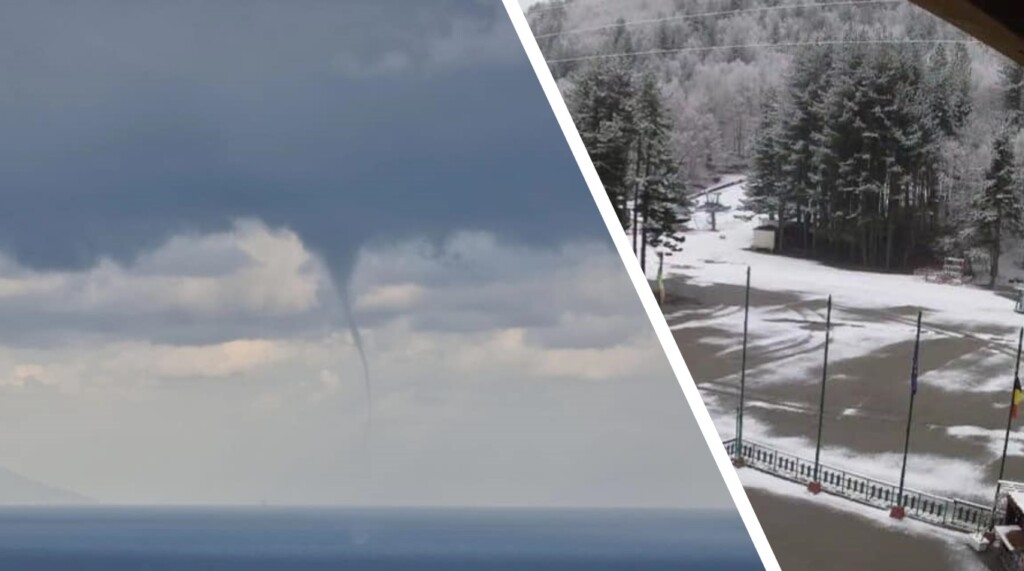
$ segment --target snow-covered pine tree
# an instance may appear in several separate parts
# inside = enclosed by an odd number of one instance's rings
[[[681,233],[689,219],[689,203],[678,175],[678,160],[672,155],[669,144],[671,126],[657,82],[651,74],[647,73],[635,80],[638,88],[634,98],[632,115],[635,121],[635,138],[632,158],[634,165],[631,182],[636,190],[637,212],[634,219],[643,231],[640,256],[641,266],[646,267],[646,249],[648,245],[655,247],[665,246],[676,250],[684,239]]]
[[[965,46],[956,45],[948,49],[943,45],[938,45],[929,56],[925,81],[927,86],[926,98],[929,106],[929,116],[946,137],[956,136],[963,127],[971,113],[973,105],[971,98],[971,72],[969,55]]]
[[[1002,98],[995,96],[1002,58],[987,50],[943,42],[966,37],[925,12],[900,5],[868,5],[838,9],[741,11],[712,18],[696,16],[710,10],[777,5],[780,0],[676,1],[630,4],[609,0],[589,0],[585,3],[567,2],[562,9],[531,10],[530,21],[536,30],[595,30],[545,38],[541,49],[552,59],[609,55],[607,62],[628,62],[633,69],[646,68],[655,76],[672,119],[670,140],[684,180],[704,180],[725,172],[749,172],[750,206],[791,226],[795,220],[810,230],[810,253],[815,257],[880,268],[907,269],[933,260],[937,253],[963,251],[962,229],[970,225],[966,215],[989,161],[992,124],[1004,121]],[[882,40],[880,45],[831,45],[793,50],[722,48],[815,40]],[[576,77],[593,63],[592,59],[552,64],[552,71],[571,92]],[[1005,84],[1014,109],[1024,109],[1024,75],[1019,68],[1007,68],[1016,79]],[[908,45],[900,39],[942,40],[934,45]],[[770,129],[763,117],[768,107],[774,109]],[[821,86],[818,96],[808,93],[808,86]],[[625,49],[643,54],[623,59]],[[830,65],[814,61],[815,51]],[[787,241],[785,250],[803,243]]]
[[[773,93],[765,97],[761,112],[761,118],[754,141],[751,173],[747,185],[747,199],[744,206],[751,211],[773,217],[779,224],[779,229],[785,216],[784,188],[786,183],[783,170],[784,162],[784,143],[781,122],[781,105],[777,94]],[[776,233],[776,252],[781,247],[781,230]]]
[[[999,270],[999,258],[1002,251],[1002,241],[1007,233],[1019,234],[1021,230],[1021,202],[1016,183],[1015,161],[1008,131],[1004,130],[998,135],[993,143],[993,155],[991,165],[986,174],[985,185],[981,192],[977,194],[972,205],[971,218],[971,229],[974,243],[988,252],[991,260],[990,269],[990,286],[994,286]]]
[[[631,147],[635,136],[632,99],[634,89],[632,72],[620,61],[598,61],[582,69],[574,78],[572,91],[567,99],[574,121],[620,221],[625,229],[628,225],[626,203],[630,196],[628,185]]]
[[[838,260],[867,263],[863,244],[872,216],[876,210],[871,203],[871,186],[868,178],[870,153],[866,152],[868,141],[875,135],[863,118],[867,97],[867,73],[863,71],[865,56],[863,49],[850,49],[838,55],[832,73],[830,88],[823,98],[828,120],[823,126],[823,141],[828,150],[829,160],[821,165],[822,189],[830,192],[827,198],[831,215],[830,249]]]
[[[781,117],[782,145],[782,169],[785,181],[783,199],[791,203],[794,220],[800,224],[802,239],[801,248],[805,251],[810,249],[810,227],[816,219],[815,213],[821,209],[820,180],[817,174],[817,162],[822,154],[821,141],[815,134],[820,132],[825,121],[819,101],[824,93],[828,91],[831,78],[830,70],[832,63],[831,52],[826,49],[807,49],[796,56],[788,82],[788,99],[787,112]]]
[[[1024,114],[1024,67],[1012,62],[1005,62],[1000,69],[1000,85],[1003,91],[1003,106],[1009,115],[1011,123],[1019,128],[1022,122],[1022,114]]]
[[[960,131],[965,127],[974,110],[974,103],[972,97],[972,61],[966,45],[957,44],[952,47],[952,54],[947,75],[946,87],[950,92],[949,103],[951,109],[952,131],[948,134],[959,135]]]

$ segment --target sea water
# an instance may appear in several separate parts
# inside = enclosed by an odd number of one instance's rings
[[[660,510],[408,509],[238,508],[6,508],[0,509],[0,570],[162,571],[167,570],[354,570],[505,571],[518,570],[740,571],[762,568],[740,519],[733,513]]]

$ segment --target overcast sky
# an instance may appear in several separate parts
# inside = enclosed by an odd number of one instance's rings
[[[729,498],[500,2],[276,2],[72,3],[23,0],[0,5],[0,182],[0,466],[108,503],[305,503],[431,505],[585,505],[729,506]],[[364,338],[374,394],[373,430],[368,429],[363,373],[340,296],[347,294]]]

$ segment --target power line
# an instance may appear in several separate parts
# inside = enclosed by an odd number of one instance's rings
[[[566,1],[562,1],[555,4],[549,6],[539,7],[531,7],[523,11],[528,15],[535,13],[542,13],[562,9],[568,8],[571,3]]]
[[[713,17],[724,17],[752,13],[809,8],[822,8],[903,4],[905,0],[843,0],[843,1],[823,3],[811,3],[775,6],[769,6],[681,15],[618,23],[543,34],[535,36],[537,40],[551,37],[589,33],[615,29],[619,27],[631,27],[671,21],[680,21]]]
[[[858,45],[903,44],[913,45],[918,44],[924,45],[931,44],[959,44],[968,45],[978,43],[973,40],[913,39],[900,40],[891,39],[887,40],[827,40],[807,42],[743,44],[678,48],[619,53],[601,54],[547,60],[548,64],[564,63],[590,60],[648,56],[732,49],[766,49],[812,47],[846,45]]]

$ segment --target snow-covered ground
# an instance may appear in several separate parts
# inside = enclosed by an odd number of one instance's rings
[[[685,274],[692,283],[744,285],[746,267],[751,266],[753,287],[766,290],[799,292],[809,297],[822,297],[832,294],[836,305],[867,309],[872,308],[881,309],[900,306],[921,307],[930,323],[959,327],[972,324],[1001,327],[1010,330],[1024,325],[1024,318],[1013,311],[1013,302],[980,288],[931,283],[918,276],[873,273],[839,269],[808,260],[771,255],[750,250],[754,228],[762,223],[762,219],[743,209],[742,205],[746,190],[742,183],[720,191],[720,203],[732,210],[716,214],[717,231],[710,231],[709,215],[701,212],[696,213],[682,253],[666,252],[666,274]],[[648,269],[652,280],[658,268],[653,263]],[[731,180],[740,180],[742,176],[732,176]]]
[[[780,479],[754,470],[741,470],[741,479],[745,488],[761,490],[780,497],[801,501],[813,500],[817,505],[840,514],[847,515],[855,520],[877,526],[895,534],[908,534],[933,540],[946,547],[947,554],[955,568],[964,571],[984,571],[988,568],[977,555],[967,548],[964,534],[940,528],[921,522],[908,519],[900,521],[890,518],[887,512],[827,494],[812,496],[804,486]]]
[[[939,494],[982,501],[993,493],[995,483],[989,469],[1001,455],[1005,421],[1005,401],[1011,389],[1018,328],[1024,325],[1024,316],[1015,313],[1013,301],[977,287],[930,283],[922,277],[838,269],[811,261],[750,250],[754,229],[765,221],[744,210],[745,186],[741,183],[720,191],[719,201],[731,210],[716,214],[717,231],[711,231],[708,214],[698,211],[682,252],[666,252],[665,267],[668,277],[681,277],[685,295],[716,286],[744,286],[748,265],[754,290],[783,294],[752,305],[750,315],[750,351],[763,357],[747,369],[748,385],[779,396],[775,401],[750,401],[744,426],[745,436],[806,457],[814,457],[814,441],[803,432],[776,424],[783,416],[770,409],[816,410],[816,392],[821,380],[825,300],[831,294],[833,303],[829,383],[863,383],[860,394],[884,384],[896,418],[890,422],[893,433],[901,433],[909,389],[910,349],[915,334],[915,310],[923,310],[922,361],[934,364],[921,370],[919,397],[928,392],[919,421],[929,440],[925,451],[912,449],[907,476],[908,487]],[[683,304],[665,309],[687,361],[701,361],[703,370],[714,370],[712,359],[731,359],[730,365],[710,379],[694,374],[722,437],[734,434],[738,367],[733,367],[743,329],[742,297],[725,303]],[[824,463],[887,481],[898,480],[902,448],[881,448],[891,441],[903,444],[899,436],[861,447],[845,444],[857,438],[832,432],[826,440],[822,455]],[[878,412],[860,401],[832,402],[828,405],[840,412],[835,416],[864,421],[836,426],[867,426]],[[1024,432],[1013,431],[1009,451],[1011,457],[1024,456]],[[858,375],[855,366],[875,367],[870,374]],[[962,347],[961,353],[935,354]],[[1006,476],[1024,480],[1024,472]],[[957,399],[966,400],[962,412]],[[650,267],[652,280],[658,268]]]

